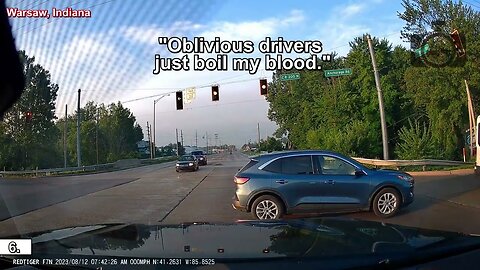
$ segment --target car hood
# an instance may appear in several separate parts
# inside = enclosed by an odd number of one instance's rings
[[[384,169],[380,169],[376,170],[372,170],[377,174],[388,175],[406,175],[411,176],[411,175],[405,172],[396,170]]]
[[[13,238],[32,238],[32,254],[39,256],[55,256],[78,255],[154,258],[234,258],[251,259],[289,257],[314,257],[392,254],[415,254],[443,244],[451,248],[456,243],[467,243],[471,245],[480,245],[480,238],[457,233],[428,230],[381,223],[378,222],[336,218],[322,218],[320,219],[299,219],[284,221],[238,221],[230,224],[196,223],[169,225],[117,224],[76,227],[12,237]]]

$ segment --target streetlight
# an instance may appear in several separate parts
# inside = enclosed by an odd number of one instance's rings
[[[154,100],[154,107],[153,124],[153,146],[154,146],[153,156],[155,159],[156,151],[156,116],[156,103],[166,96],[170,96],[170,94],[165,94]]]

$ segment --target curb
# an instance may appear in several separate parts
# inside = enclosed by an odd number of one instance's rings
[[[460,170],[441,171],[435,171],[409,172],[408,173],[413,176],[440,176],[459,175],[473,175],[474,173],[474,169],[458,169]]]

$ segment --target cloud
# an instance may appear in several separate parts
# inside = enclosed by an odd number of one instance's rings
[[[175,36],[180,36],[185,35],[193,31],[198,31],[206,26],[188,21],[176,21],[171,25],[167,27],[161,27],[157,25],[152,24],[148,25],[134,26],[122,27],[119,32],[127,39],[138,43],[150,45],[156,45],[157,39],[160,36],[164,36],[168,37]]]
[[[354,15],[356,15],[360,13],[364,10],[365,6],[362,4],[349,4],[351,5],[344,6],[339,8],[341,16],[344,17],[350,17]]]
[[[236,23],[223,21],[224,22],[215,22],[205,31],[198,35],[209,39],[213,39],[216,37],[220,37],[225,40],[247,40],[258,41],[268,36],[276,35],[282,28],[290,27],[303,22],[305,18],[303,12],[300,10],[292,10],[288,16],[282,19],[276,18],[269,18],[258,21],[248,21]]]

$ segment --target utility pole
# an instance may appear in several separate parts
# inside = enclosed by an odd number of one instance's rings
[[[155,144],[151,141],[153,141],[152,126],[150,123],[150,142],[152,151],[151,152],[151,158],[153,159],[155,156],[156,149]]]
[[[206,132],[206,138],[205,136],[206,140],[206,149],[208,155],[208,132]]]
[[[78,94],[77,113],[77,166],[80,167],[81,167],[81,156],[80,137],[80,130],[81,120],[80,103],[81,93],[81,89],[78,89]]]
[[[260,128],[259,123],[257,123],[257,127],[258,141],[258,148],[260,148]]]
[[[67,126],[68,110],[67,103],[65,106],[65,110],[64,127],[63,145],[64,151],[64,168],[68,167],[67,166],[67,146],[66,142],[67,132]]]
[[[147,135],[149,147],[150,152],[150,156],[151,160],[153,158],[152,145],[151,138],[151,134],[150,125],[148,121],[147,122]]]
[[[466,88],[468,103],[469,121],[470,125],[469,129],[470,135],[470,155],[472,158],[475,145],[474,140],[474,136],[476,141],[478,138],[475,137],[475,125],[476,127],[475,120],[475,115],[473,106],[470,92],[468,84],[466,80],[464,80]]]
[[[96,163],[98,166],[99,162],[99,155],[98,138],[98,133],[99,117],[99,108],[97,108],[96,123]]]
[[[197,131],[196,129],[195,136],[195,147],[198,148],[198,136]]]
[[[154,106],[153,123],[153,142],[155,148],[156,146],[156,133],[155,135],[156,131],[156,104],[157,100],[154,100]],[[155,154],[154,152],[154,156],[155,158]]]
[[[179,148],[178,145],[179,147],[178,133],[178,129],[176,129],[176,142],[177,156],[179,156]]]
[[[183,130],[181,130],[181,142],[182,148],[184,145],[183,132]]]
[[[382,134],[383,152],[384,160],[388,160],[389,158],[388,143],[388,137],[385,116],[383,100],[383,96],[380,83],[380,79],[378,71],[375,57],[372,42],[370,35],[367,34],[366,36],[368,44],[371,57],[377,91],[378,97],[381,125]]]

